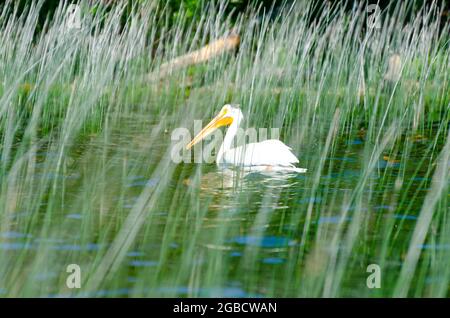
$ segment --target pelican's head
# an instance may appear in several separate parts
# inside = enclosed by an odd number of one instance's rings
[[[236,105],[225,104],[222,108],[216,117],[209,122],[192,140],[186,147],[187,151],[189,149],[207,136],[220,127],[224,126],[228,126],[235,122],[239,123],[243,116],[238,104]]]

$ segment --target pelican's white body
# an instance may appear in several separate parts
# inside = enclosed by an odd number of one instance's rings
[[[273,139],[255,143],[250,143],[243,146],[232,148],[233,139],[236,135],[240,124],[243,118],[243,114],[239,108],[229,107],[233,120],[226,133],[225,137],[217,155],[216,162],[218,166],[223,164],[240,166],[254,170],[273,171],[281,171],[306,172],[306,169],[294,167],[299,161],[295,155],[291,152],[291,148],[287,146],[281,141]]]

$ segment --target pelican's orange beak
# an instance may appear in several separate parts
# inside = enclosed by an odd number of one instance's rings
[[[225,110],[221,110],[221,112],[202,129],[192,140],[186,147],[187,151],[188,150],[193,146],[220,127],[229,125],[233,122],[233,118],[228,116],[227,118],[226,114],[227,116],[227,111]]]

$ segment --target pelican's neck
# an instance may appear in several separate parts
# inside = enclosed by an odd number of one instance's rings
[[[237,116],[239,117],[235,118],[227,130],[222,144],[219,150],[216,159],[217,166],[218,165],[223,162],[222,161],[225,152],[231,149],[232,144],[233,140],[236,135],[237,134],[241,119],[241,116]]]

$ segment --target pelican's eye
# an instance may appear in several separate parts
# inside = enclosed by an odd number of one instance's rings
[[[229,111],[228,107],[224,107],[223,109],[222,107],[221,114],[223,116],[225,116],[228,112]]]

